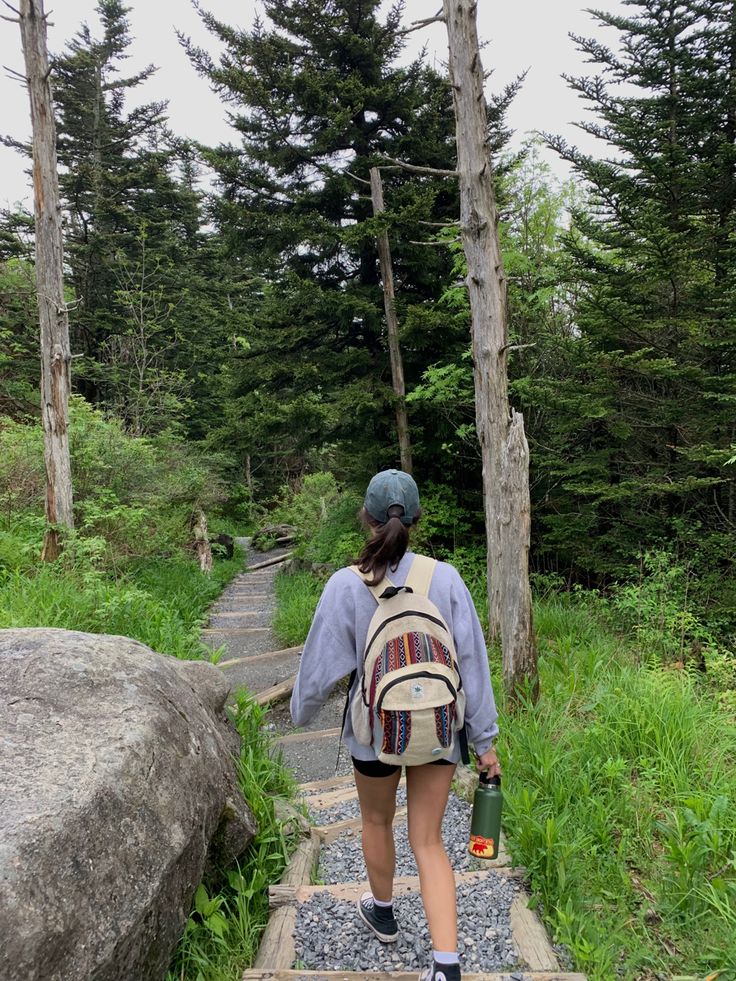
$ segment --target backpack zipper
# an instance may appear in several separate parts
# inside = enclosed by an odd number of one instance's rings
[[[453,685],[447,678],[440,674],[429,671],[422,671],[411,674],[411,679],[419,677],[438,679],[442,680],[446,685],[452,694],[454,699],[457,700],[457,692]],[[387,684],[383,689],[378,699],[375,707],[375,711],[380,712],[386,694],[393,686],[403,683],[408,679],[404,678],[397,678]]]

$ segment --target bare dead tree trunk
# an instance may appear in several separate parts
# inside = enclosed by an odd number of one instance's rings
[[[201,508],[196,508],[193,513],[191,525],[194,539],[194,547],[199,563],[201,571],[208,573],[212,571],[213,560],[211,548],[209,541],[206,516]]]
[[[398,332],[398,322],[395,306],[395,295],[392,262],[388,235],[385,230],[376,235],[383,289],[393,388],[396,399],[396,419],[402,471],[412,473],[412,458],[405,398],[405,384]],[[382,183],[379,168],[370,168],[371,192],[374,216],[385,212]]]
[[[487,141],[487,109],[483,89],[484,76],[479,51],[476,21],[477,0],[443,0],[449,47],[449,69],[456,115],[457,165],[461,197],[461,232],[468,268],[468,286],[471,311],[477,429],[481,449],[488,552],[488,591],[491,640],[500,635],[503,652],[505,685],[512,698],[522,685],[530,683],[535,694],[538,684],[528,570],[530,507],[527,445],[522,416],[509,408],[506,359],[508,355],[506,281],[497,229],[498,219],[493,187],[491,161]]]
[[[68,430],[68,405],[70,389],[70,351],[68,318],[63,289],[63,261],[61,219],[56,154],[56,136],[46,38],[46,18],[42,0],[20,0],[20,28],[31,111],[35,224],[35,259],[41,342],[41,402],[44,437],[44,451],[47,480],[46,517],[49,526],[45,536],[41,559],[50,561],[57,557],[61,549],[60,528],[73,529],[73,502]]]

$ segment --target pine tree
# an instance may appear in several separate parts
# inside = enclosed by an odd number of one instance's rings
[[[579,212],[566,244],[569,280],[580,293],[575,315],[579,339],[569,401],[557,420],[568,432],[569,448],[558,470],[557,540],[567,539],[567,555],[595,568],[618,568],[642,546],[681,535],[683,522],[702,522],[702,537],[736,523],[736,498],[724,464],[736,439],[736,312],[734,249],[736,138],[736,3],[704,3],[687,0],[629,0],[630,16],[595,13],[598,23],[619,31],[619,54],[595,39],[575,39],[599,73],[568,81],[601,119],[582,127],[609,145],[602,159],[583,153],[558,138],[549,140],[593,190],[593,210]]]
[[[381,19],[378,0],[310,0],[297,4],[281,0],[266,0],[264,17],[249,31],[239,31],[203,12],[204,23],[225,49],[219,60],[184,40],[193,63],[227,103],[241,143],[217,148],[204,154],[217,173],[222,192],[213,212],[231,250],[258,280],[266,280],[262,304],[252,297],[253,320],[248,349],[238,356],[243,365],[234,371],[232,395],[246,412],[259,407],[261,422],[255,421],[250,452],[271,457],[267,447],[280,439],[279,465],[303,470],[308,445],[338,446],[341,464],[360,473],[399,461],[393,433],[388,355],[382,328],[382,302],[368,182],[369,169],[394,157],[446,169],[454,160],[452,109],[448,83],[420,59],[404,67],[396,63],[405,43],[401,25],[402,4],[396,4]],[[457,215],[455,183],[411,177],[396,169],[383,171],[387,211],[400,307],[436,298],[451,265],[447,251],[413,245],[427,235],[422,223]],[[502,117],[515,88],[511,86],[492,107],[492,139],[500,144],[508,137]],[[445,343],[439,323],[424,347]],[[411,349],[404,352],[409,373],[417,357]],[[273,403],[263,405],[264,391],[272,391]]]

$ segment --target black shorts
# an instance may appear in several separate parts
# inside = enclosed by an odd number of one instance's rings
[[[361,774],[368,777],[387,777],[399,771],[401,767],[397,765],[386,764],[378,760],[361,760],[351,757],[355,769]],[[456,765],[453,761],[445,759],[440,759],[431,762],[429,765]]]

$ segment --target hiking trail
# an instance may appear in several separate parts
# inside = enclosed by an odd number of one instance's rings
[[[309,809],[311,827],[295,851],[279,883],[269,889],[270,916],[254,966],[243,973],[243,981],[295,981],[311,979],[347,981],[416,981],[420,968],[429,962],[431,948],[420,898],[417,873],[407,840],[404,779],[399,786],[395,819],[397,863],[394,897],[402,937],[397,944],[381,944],[359,920],[354,906],[361,893],[368,890],[360,843],[360,816],[349,757],[343,746],[336,774],[339,734],[345,695],[344,687],[334,693],[309,727],[297,730],[290,721],[288,704],[298,667],[301,647],[281,649],[270,627],[275,606],[274,580],[290,553],[284,548],[258,554],[248,549],[249,539],[237,539],[247,552],[248,567],[234,578],[211,608],[209,625],[202,633],[206,645],[227,650],[219,665],[233,688],[247,687],[262,705],[270,705],[268,725],[286,763],[299,780],[301,797]],[[457,771],[443,828],[443,838],[455,872],[458,889],[458,941],[465,981],[585,981],[585,975],[564,970],[538,915],[528,907],[524,869],[513,867],[502,839],[499,858],[490,864],[467,854],[470,808],[476,777],[462,764]]]

